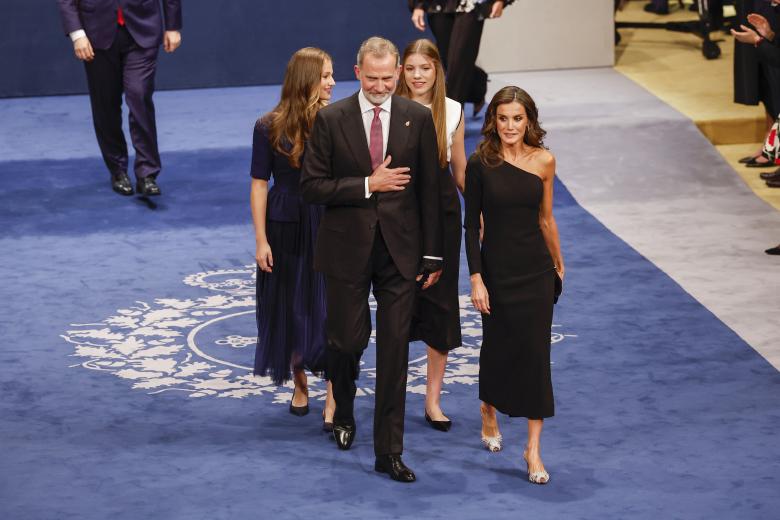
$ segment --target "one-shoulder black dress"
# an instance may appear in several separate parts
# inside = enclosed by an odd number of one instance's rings
[[[507,415],[535,419],[554,416],[554,407],[550,365],[551,326],[556,272],[539,224],[539,214],[543,191],[542,178],[505,162],[496,167],[485,167],[476,155],[472,155],[467,165],[465,199],[465,242],[470,274],[481,273],[488,292],[491,315],[482,315],[483,339],[480,355],[479,398]],[[482,244],[479,240],[480,212],[484,219],[484,235]]]

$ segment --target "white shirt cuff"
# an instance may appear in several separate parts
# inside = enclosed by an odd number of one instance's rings
[[[73,42],[74,42],[80,38],[85,37],[86,37],[86,33],[83,29],[79,29],[70,33],[69,35],[72,41]]]
[[[434,260],[443,261],[443,258],[441,257],[427,256],[423,256],[424,259],[429,259]]]
[[[369,178],[367,177],[365,177],[365,197],[366,199],[370,198],[372,194],[370,193],[369,188]]]

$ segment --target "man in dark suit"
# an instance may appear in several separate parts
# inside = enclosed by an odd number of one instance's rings
[[[355,434],[353,407],[360,356],[366,347],[372,328],[367,298],[372,285],[377,304],[377,369],[374,420],[375,471],[387,473],[396,481],[413,482],[416,475],[402,463],[403,437],[410,323],[417,281],[426,289],[437,281],[441,271],[442,230],[440,221],[437,140],[430,110],[415,102],[393,95],[400,73],[399,54],[393,43],[375,36],[362,43],[354,71],[362,86],[357,94],[319,110],[305,154],[301,180],[302,193],[307,202],[326,205],[315,248],[314,268],[326,275],[328,356],[327,372],[337,405],[334,421],[334,434],[339,449],[349,449]]]
[[[129,108],[129,128],[136,155],[134,167],[138,194],[149,196],[161,194],[156,182],[161,166],[158,147],[154,105],[152,100],[159,45],[164,44],[165,52],[172,52],[180,45],[182,20],[180,0],[162,0],[162,10],[159,0],[57,0],[65,32],[72,40],[76,57],[85,62],[94,126],[101,153],[111,175],[112,189],[123,195],[133,195],[133,187],[127,174],[128,162],[128,151],[122,127],[122,92]]]

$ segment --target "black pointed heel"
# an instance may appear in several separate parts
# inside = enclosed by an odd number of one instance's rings
[[[432,420],[426,410],[425,415],[425,420],[433,429],[444,432],[448,432],[452,426],[452,422],[450,420],[442,421],[438,421]]]

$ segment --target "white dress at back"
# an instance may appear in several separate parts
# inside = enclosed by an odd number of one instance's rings
[[[460,123],[462,110],[462,107],[460,103],[450,98],[445,98],[445,110],[446,114],[445,119],[446,123],[447,149],[447,161],[451,161],[451,149],[455,133]],[[430,109],[432,105],[424,105]]]
[[[445,98],[447,145],[447,157],[448,163],[451,159],[451,149],[455,133],[460,123],[461,119],[462,108],[460,103],[450,98]]]

